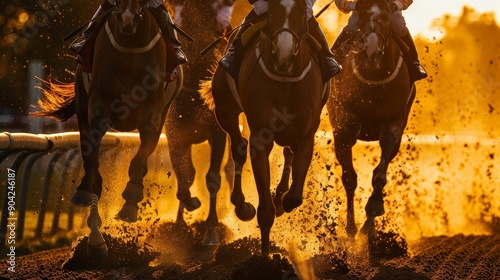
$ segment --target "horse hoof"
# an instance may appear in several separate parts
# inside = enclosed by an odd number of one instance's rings
[[[301,197],[299,198],[290,197],[289,192],[286,193],[282,195],[282,206],[284,211],[288,213],[289,213],[293,210],[298,207],[302,204],[302,199]]]
[[[273,199],[275,207],[275,217],[278,217],[284,214],[285,211],[284,210],[282,204],[281,197],[280,197],[277,195],[275,195]]]
[[[356,235],[358,231],[357,226],[355,224],[351,224],[348,223],[347,227],[346,225],[346,232],[349,237],[354,238]]]
[[[82,207],[87,207],[91,206],[93,193],[85,191],[80,190],[76,190],[74,194],[73,195],[71,200],[74,205]]]
[[[116,217],[117,218],[125,222],[132,223],[136,222],[137,221],[138,211],[139,207],[135,203],[127,202],[122,206],[122,208],[119,212]]]
[[[283,215],[285,212],[282,205],[278,204],[280,205],[276,205],[275,208],[275,217],[279,217]]]
[[[221,245],[220,239],[219,235],[215,229],[208,229],[206,233],[204,235],[202,240],[202,244],[206,246],[217,246]]]
[[[102,244],[95,245],[91,245],[87,244],[87,255],[92,258],[99,259],[100,259],[104,258],[108,256],[108,248],[105,243],[100,243]]]
[[[199,208],[201,205],[201,204],[200,200],[196,197],[192,198],[191,197],[182,200],[182,203],[185,209],[190,212],[195,210]]]
[[[367,216],[375,216],[373,217],[382,216],[385,212],[384,205],[384,201],[382,200],[376,199],[372,197],[370,197],[365,207],[365,211]]]
[[[245,202],[242,208],[238,208],[238,206],[235,210],[235,212],[238,218],[243,221],[248,221],[252,220],[255,216],[256,215],[256,211],[255,207],[251,204],[247,202]]]
[[[375,216],[367,215],[367,218],[360,231],[360,233],[370,238],[368,239],[370,240],[376,236],[375,223]]]

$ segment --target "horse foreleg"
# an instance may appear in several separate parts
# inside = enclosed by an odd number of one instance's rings
[[[221,245],[219,234],[217,232],[218,221],[217,210],[217,195],[220,189],[221,182],[220,169],[224,154],[226,142],[225,134],[219,132],[213,140],[209,141],[211,147],[210,167],[208,172],[206,175],[206,182],[210,195],[210,203],[209,214],[207,220],[207,231],[204,235],[202,244],[207,245]]]
[[[378,165],[373,172],[372,183],[373,191],[365,207],[366,214],[370,216],[381,216],[385,213],[383,197],[383,189],[387,182],[387,173],[388,165],[398,152],[401,141],[402,133],[403,129],[397,125],[391,125],[383,128],[380,137],[380,141],[379,141],[382,152],[381,159]]]
[[[231,202],[235,207],[235,212],[238,218],[243,221],[248,221],[255,217],[256,211],[254,206],[247,202],[245,202],[245,197],[242,191],[241,180],[242,182],[242,172],[247,156],[248,141],[244,138],[243,138],[239,129],[238,117],[239,113],[235,112],[231,112],[219,111],[217,106],[215,110],[218,122],[225,132],[229,135],[230,139],[231,156],[234,162],[234,179],[231,194]]]
[[[308,137],[298,145],[291,148],[293,153],[292,174],[292,181],[291,185],[290,190],[283,195],[282,200],[283,208],[285,212],[290,212],[301,205],[303,201],[303,190],[308,171],[312,158],[314,141],[314,137]]]
[[[346,192],[347,200],[347,221],[346,230],[347,234],[351,237],[355,236],[357,232],[357,227],[355,222],[354,203],[354,199],[355,191],[357,187],[357,175],[353,166],[352,157],[352,148],[355,142],[356,142],[355,137],[347,137],[346,135],[342,135],[338,132],[339,133],[334,133],[334,139],[335,151],[336,157],[342,168],[342,180],[344,188]]]
[[[253,150],[252,165],[255,180],[259,197],[259,203],[257,211],[257,219],[261,234],[261,245],[263,254],[268,254],[270,245],[270,231],[274,222],[275,214],[275,209],[270,190],[270,174],[269,155],[274,143],[260,143],[256,137],[251,137],[251,149]]]
[[[293,158],[293,153],[289,147],[285,147],[283,150],[284,164],[282,176],[280,181],[276,189],[276,193],[274,198],[274,202],[276,209],[276,217],[281,216],[285,212],[283,208],[281,199],[284,193],[286,193],[289,189],[290,174],[291,174]]]
[[[136,222],[139,207],[138,203],[143,200],[143,177],[148,173],[147,160],[156,147],[161,133],[161,125],[159,128],[151,123],[147,123],[139,128],[140,139],[141,143],[137,153],[132,160],[129,169],[129,175],[130,179],[126,186],[125,190],[123,191],[122,196],[126,201],[117,215],[118,218],[126,222]]]
[[[78,121],[80,129],[80,147],[84,170],[84,175],[71,200],[74,205],[85,207],[91,206],[92,200],[92,196],[95,194],[99,198],[102,192],[102,177],[99,172],[99,160],[98,160],[100,144],[103,137],[106,132],[108,125],[105,118],[98,116],[93,118],[90,124],[90,126],[85,114],[84,116],[78,115]]]
[[[88,237],[87,248],[87,254],[92,257],[104,257],[108,255],[108,248],[103,237],[102,233],[100,232],[100,228],[102,225],[102,221],[98,211],[98,199],[99,201],[98,195],[92,194],[92,200],[91,204],[90,213],[87,220],[87,226],[91,229],[90,233]]]

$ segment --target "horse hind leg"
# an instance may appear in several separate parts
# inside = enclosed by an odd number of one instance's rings
[[[203,245],[221,245],[220,237],[217,231],[217,227],[219,223],[217,213],[217,195],[220,189],[221,181],[220,170],[224,154],[226,143],[225,133],[219,132],[213,140],[209,141],[211,147],[211,153],[210,168],[206,176],[206,182],[210,195],[210,203],[209,214],[206,221],[208,227],[202,241]]]
[[[372,183],[373,191],[365,207],[366,215],[375,217],[381,216],[385,213],[383,195],[383,189],[387,182],[387,173],[388,165],[397,154],[400,146],[402,134],[402,129],[398,126],[392,125],[381,131],[380,144],[382,152],[381,159],[378,165],[373,172]]]
[[[87,220],[87,225],[91,231],[88,237],[87,248],[87,255],[91,257],[100,258],[108,256],[108,248],[106,244],[100,229],[102,225],[102,221],[98,211],[98,203],[99,199],[97,195],[93,194],[91,206],[90,213]]]
[[[147,160],[156,147],[161,133],[161,125],[159,129],[151,123],[149,123],[140,127],[139,128],[140,139],[141,143],[136,155],[132,160],[129,169],[129,175],[130,179],[126,186],[125,190],[123,191],[122,196],[126,201],[119,212],[116,217],[123,221],[132,223],[137,221],[139,208],[138,203],[143,200],[143,177],[148,173]]]
[[[185,144],[179,143],[175,140],[169,141],[169,151],[173,168],[177,178],[177,183],[178,187],[176,196],[180,202],[179,209],[179,215],[182,216],[183,208],[191,212],[197,209],[202,205],[199,199],[195,197],[193,198],[190,193],[189,188],[193,185],[196,171],[192,163],[191,144]],[[168,139],[174,139],[172,137]],[[177,222],[180,222],[179,218]]]

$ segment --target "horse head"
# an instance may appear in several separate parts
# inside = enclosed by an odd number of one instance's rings
[[[366,56],[364,60],[367,65],[371,65],[380,68],[380,63],[383,56],[390,41],[392,29],[391,20],[391,11],[389,2],[385,0],[363,0],[358,2],[359,19],[358,26],[358,30],[360,33],[360,41],[361,49],[360,51],[363,56]]]
[[[267,32],[267,34],[263,34],[269,43],[271,48],[273,64],[275,73],[285,76],[289,76],[293,73],[294,63],[295,59],[298,55],[301,43],[307,35],[308,28],[306,14],[307,7],[305,0],[270,0],[268,6],[268,11],[267,26],[263,33]]]
[[[115,0],[115,9],[114,14],[117,20],[120,33],[125,34],[135,34],[137,27],[139,23],[143,18],[144,13],[147,8],[148,0]]]

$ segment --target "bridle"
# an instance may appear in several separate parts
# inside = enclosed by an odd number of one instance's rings
[[[361,16],[360,19],[358,29],[359,31],[364,30],[366,31],[359,36],[358,35],[358,40],[363,44],[365,40],[369,35],[374,34],[381,38],[383,42],[383,46],[380,51],[383,56],[390,42],[390,38],[392,33],[391,16],[389,12],[382,10],[383,16],[388,18],[384,21],[379,20],[373,24],[372,20],[365,24],[365,28],[362,28],[361,23]],[[388,28],[387,35],[381,31],[376,29],[377,25],[381,25],[384,28]],[[387,22],[387,24],[383,23]],[[383,28],[378,28],[381,29]]]
[[[139,3],[140,7],[139,16],[139,20],[141,20],[144,18],[144,14],[147,9],[149,6],[149,1],[147,0],[135,0]],[[114,8],[113,15],[115,15],[118,19],[122,13],[119,9],[119,5],[121,4],[122,0],[115,0],[114,3]]]
[[[297,56],[300,49],[300,46],[306,37],[308,33],[308,28],[307,21],[304,16],[303,27],[304,33],[299,36],[295,31],[287,27],[283,27],[277,30],[269,36],[270,32],[269,27],[270,29],[270,21],[272,16],[270,13],[267,18],[267,23],[265,28],[261,31],[261,35],[264,40],[268,42],[271,47],[272,53],[274,56],[276,47],[275,42],[275,38],[281,34],[285,32],[291,34],[296,43],[294,47],[295,51],[291,56]]]

